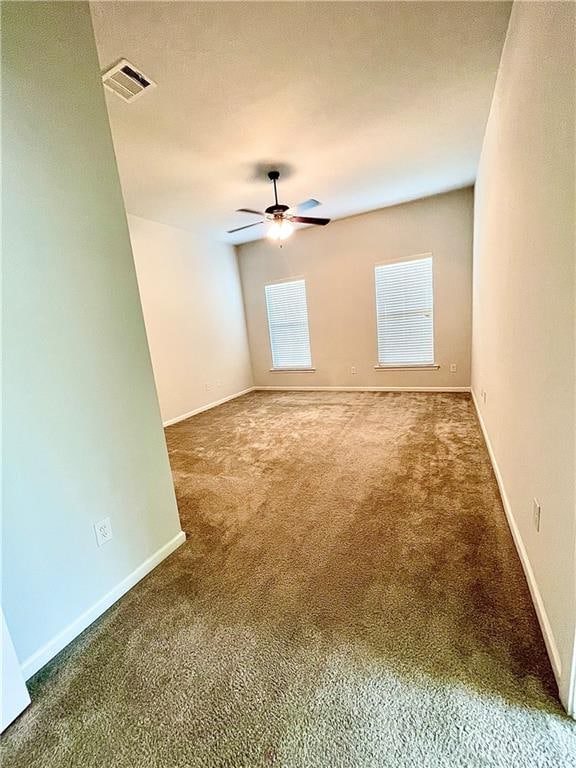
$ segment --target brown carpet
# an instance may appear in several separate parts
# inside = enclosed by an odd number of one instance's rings
[[[187,542],[33,679],[33,705],[3,737],[3,767],[248,768],[263,766],[349,768],[560,767],[576,765],[576,724],[563,715],[523,574],[507,527],[498,492],[470,399],[465,394],[327,393],[253,393],[169,428],[166,435]]]

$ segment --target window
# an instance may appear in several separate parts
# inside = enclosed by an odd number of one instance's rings
[[[303,279],[267,285],[265,289],[273,369],[303,369],[311,367],[311,359],[305,282]]]
[[[433,292],[432,269],[432,255],[375,266],[378,351],[378,358],[380,366],[425,365],[434,365]]]

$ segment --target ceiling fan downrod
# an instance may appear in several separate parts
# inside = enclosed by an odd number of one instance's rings
[[[273,182],[275,201],[276,206],[278,206],[277,185],[276,183],[279,178],[279,174],[280,175],[278,171],[270,171],[268,174],[268,178]]]

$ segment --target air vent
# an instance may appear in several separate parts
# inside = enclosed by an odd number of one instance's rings
[[[127,102],[132,102],[146,91],[156,87],[156,83],[139,71],[136,67],[126,60],[122,58],[118,63],[108,70],[102,76],[103,84],[123,100]]]

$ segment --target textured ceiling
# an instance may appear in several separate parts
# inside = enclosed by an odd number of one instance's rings
[[[129,213],[188,229],[201,230],[233,243],[261,237],[263,228],[254,228],[231,238],[225,230],[255,220],[234,210],[240,206],[261,209],[271,203],[271,187],[258,167],[279,163],[291,172],[280,184],[281,201],[290,204],[312,196],[324,201],[314,215],[341,217],[470,184],[474,179],[510,10],[510,3],[443,2],[380,3],[328,2],[265,3],[261,2],[109,2],[91,4],[102,70],[124,56],[157,82],[158,87],[129,105],[107,92],[106,97],[126,204]]]

